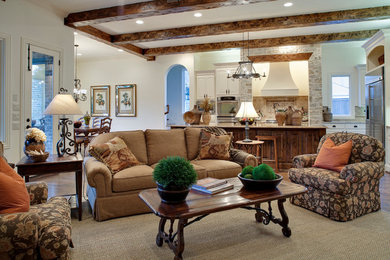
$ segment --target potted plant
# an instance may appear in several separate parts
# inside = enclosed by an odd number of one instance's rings
[[[190,190],[191,185],[195,183],[197,178],[197,174],[193,167],[188,160],[182,157],[176,156],[168,157],[160,160],[155,168],[153,172],[153,177],[156,182],[158,186],[158,192],[163,202],[168,203],[179,203],[184,201],[188,194]]]

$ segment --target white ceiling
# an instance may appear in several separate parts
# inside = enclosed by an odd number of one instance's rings
[[[99,29],[110,34],[119,34],[181,27],[234,21],[286,16],[311,13],[363,8],[390,5],[390,0],[278,0],[276,1],[245,5],[204,10],[200,12],[204,15],[198,19],[193,16],[194,12],[188,12],[143,18],[144,24],[140,25],[135,24],[135,19],[122,21],[104,23],[93,26]],[[324,33],[353,31],[373,29],[390,28],[390,19],[386,20],[373,21],[344,24],[333,24],[311,27],[307,27],[276,30],[272,30],[250,33],[250,39],[259,39],[311,34]],[[107,7],[148,1],[136,0],[82,0],[39,0],[39,3],[49,6],[65,16],[70,13]],[[144,48],[150,48],[216,42],[242,40],[243,34],[241,33],[214,36],[196,37],[191,38],[150,42],[134,43],[134,45]],[[116,49],[89,39],[83,39],[86,38],[78,34],[75,39],[80,46],[79,49],[84,54],[80,58],[82,59],[90,55],[86,54],[103,46],[118,55],[124,55],[124,52],[119,53]],[[294,6],[286,8],[282,5],[286,2],[292,2]],[[38,0],[28,0],[34,2],[38,2]]]

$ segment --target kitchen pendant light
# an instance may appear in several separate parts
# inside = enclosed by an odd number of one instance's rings
[[[243,45],[242,55],[242,59],[239,63],[239,65],[234,74],[230,75],[229,73],[227,77],[228,78],[239,79],[246,78],[244,79],[266,77],[265,72],[261,75],[258,73],[256,71],[251,60],[249,60],[249,31],[248,33],[247,49],[248,56],[247,54],[247,59],[248,60],[244,59],[245,46],[244,37],[244,32],[243,35],[243,42],[242,47]]]
[[[80,79],[78,79],[77,74],[77,61],[78,57],[77,48],[80,46],[76,44],[75,47],[75,73],[74,86],[73,95],[76,102],[76,104],[79,100],[82,101],[86,101],[87,99],[87,90],[83,89],[81,89],[81,86]]]

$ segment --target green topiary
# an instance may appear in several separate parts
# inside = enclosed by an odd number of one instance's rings
[[[153,172],[153,177],[156,182],[165,188],[170,188],[174,187],[178,189],[187,189],[191,185],[195,183],[197,179],[197,174],[190,162],[184,158],[177,156],[169,157],[160,160],[155,168]]]
[[[243,178],[249,179],[253,179],[253,178],[252,174],[245,174],[247,175],[243,176]]]
[[[243,169],[241,175],[243,177],[248,174],[252,174],[254,167],[250,165],[249,165],[244,168]]]
[[[253,179],[258,180],[272,180],[276,178],[276,176],[274,170],[268,165],[263,163],[263,164],[260,165],[254,168],[252,175],[253,175]]]

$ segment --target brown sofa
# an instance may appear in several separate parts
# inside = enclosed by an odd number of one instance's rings
[[[104,143],[117,136],[123,139],[129,148],[143,165],[135,166],[125,169],[113,175],[105,165],[94,158],[87,154],[84,160],[84,169],[87,177],[88,183],[87,193],[89,202],[93,210],[94,218],[99,221],[117,217],[125,216],[142,213],[150,212],[149,208],[139,199],[138,195],[141,190],[156,187],[152,174],[154,168],[160,159],[169,156],[180,156],[190,160],[196,171],[199,179],[207,177],[222,178],[234,177],[241,171],[242,167],[248,165],[257,165],[257,160],[254,156],[239,150],[231,149],[231,153],[232,161],[222,160],[196,160],[199,150],[200,128],[185,128],[187,129],[133,131],[113,132],[100,135],[93,139],[90,145]]]

